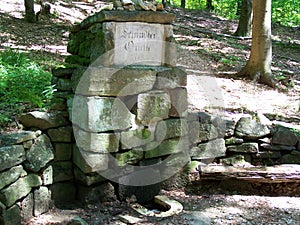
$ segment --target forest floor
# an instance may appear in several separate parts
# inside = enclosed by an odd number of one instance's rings
[[[249,56],[251,43],[251,39],[238,39],[231,36],[237,26],[237,21],[230,21],[205,11],[171,8],[167,10],[177,15],[174,24],[174,33],[178,48],[178,65],[185,67],[188,74],[188,89],[190,110],[224,113],[263,113],[271,119],[281,120],[299,125],[300,121],[299,111],[300,71],[300,28],[283,27],[277,24],[273,24],[273,59],[272,68],[274,76],[278,82],[278,89],[272,89],[264,85],[256,84],[249,80],[237,78],[235,75],[245,64]],[[299,190],[299,185],[293,183],[280,185],[276,184],[262,194],[257,193],[264,187],[258,187],[249,193],[237,192],[232,191],[222,192],[222,185],[201,186],[195,183],[185,190],[169,191],[163,191],[164,194],[182,203],[184,210],[181,214],[163,220],[143,217],[143,224],[300,224],[300,195],[295,195],[295,190]],[[66,49],[70,27],[75,23],[96,12],[105,2],[101,1],[91,4],[80,2],[67,3],[59,1],[52,5],[53,18],[42,18],[37,24],[29,24],[23,21],[24,8],[21,1],[13,0],[0,0],[0,50],[9,47],[33,53],[37,59],[49,67],[62,63],[67,53]],[[124,213],[135,215],[125,202],[112,201],[82,209],[80,208],[65,210],[57,209],[33,219],[29,224],[64,224],[72,218],[78,215],[90,224],[123,224],[117,216]],[[207,194],[204,190],[210,190]]]

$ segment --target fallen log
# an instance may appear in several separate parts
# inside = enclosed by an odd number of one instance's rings
[[[290,182],[300,182],[300,165],[292,164],[286,164],[267,167],[240,167],[228,166],[216,164],[209,164],[211,165],[203,166],[199,167],[200,180],[215,180],[234,179],[238,179],[245,180],[253,182],[273,183]]]

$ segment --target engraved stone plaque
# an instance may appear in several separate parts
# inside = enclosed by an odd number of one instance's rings
[[[159,66],[164,64],[165,50],[165,43],[164,26],[160,24],[155,24],[136,22],[123,22],[119,23],[116,23],[114,39],[115,46],[114,57],[114,65],[144,65]]]

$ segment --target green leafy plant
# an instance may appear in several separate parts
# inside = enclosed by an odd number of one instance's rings
[[[26,110],[28,110],[36,107],[41,108],[49,104],[55,91],[54,86],[51,86],[51,80],[52,76],[50,72],[45,70],[44,68],[35,61],[31,60],[25,53],[10,49],[6,49],[5,51],[0,52],[0,125],[9,122],[11,118]]]

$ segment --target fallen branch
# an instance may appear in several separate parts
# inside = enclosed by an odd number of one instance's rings
[[[286,164],[270,167],[246,167],[248,168],[219,165],[214,165],[202,166],[199,170],[201,180],[215,180],[232,179],[232,178],[250,181],[253,182],[276,183],[287,182],[300,182],[300,165],[292,164]]]

